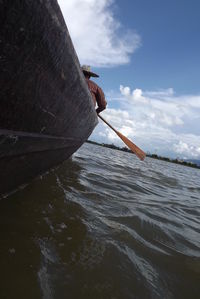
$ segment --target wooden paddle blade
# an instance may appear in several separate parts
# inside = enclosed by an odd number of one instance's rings
[[[143,161],[144,160],[146,156],[145,152],[144,152],[131,141],[126,137],[119,132],[118,131],[116,132],[117,134],[122,140],[130,149],[132,152],[136,154],[139,159]]]

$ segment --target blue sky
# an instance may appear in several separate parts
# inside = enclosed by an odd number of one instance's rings
[[[167,88],[173,85],[177,93],[188,93],[199,92],[200,43],[200,38],[198,37],[200,33],[200,1],[169,0],[165,1],[158,0],[118,1],[115,2],[118,6],[116,12],[116,16],[120,20],[122,25],[126,28],[135,29],[142,39],[142,44],[138,51],[131,57],[131,63],[116,70],[115,81],[116,85],[124,76],[126,80],[126,84],[134,84],[137,86],[141,86],[145,89]],[[112,82],[109,78],[112,74],[113,70],[105,72],[104,78],[106,83],[105,87],[108,89]]]
[[[101,114],[110,121],[114,126],[146,151],[172,157],[200,159],[200,27],[200,1],[170,0],[166,1],[156,0],[97,0],[58,0],[81,64],[89,64],[101,76],[96,81],[104,90],[108,103],[108,108]],[[110,143],[122,146],[121,141],[104,125],[100,123],[92,134],[91,139],[101,142]]]

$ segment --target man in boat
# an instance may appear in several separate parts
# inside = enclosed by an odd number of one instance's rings
[[[106,109],[107,102],[106,102],[104,93],[102,89],[94,82],[91,79],[90,81],[90,77],[99,77],[98,75],[92,72],[90,66],[84,65],[83,64],[82,69],[83,73],[85,77],[94,102],[95,107],[97,103],[98,106],[96,110],[97,114],[98,114],[105,109]]]

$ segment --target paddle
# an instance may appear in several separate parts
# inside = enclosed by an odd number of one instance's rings
[[[146,155],[142,150],[126,137],[110,125],[103,117],[98,114],[98,117],[108,125],[121,139],[131,150],[134,154],[135,153],[140,160],[144,160],[146,156]]]

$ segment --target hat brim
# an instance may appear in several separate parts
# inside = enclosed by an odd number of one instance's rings
[[[83,70],[83,73],[87,74],[92,77],[98,77],[100,76],[94,73],[89,71]]]

